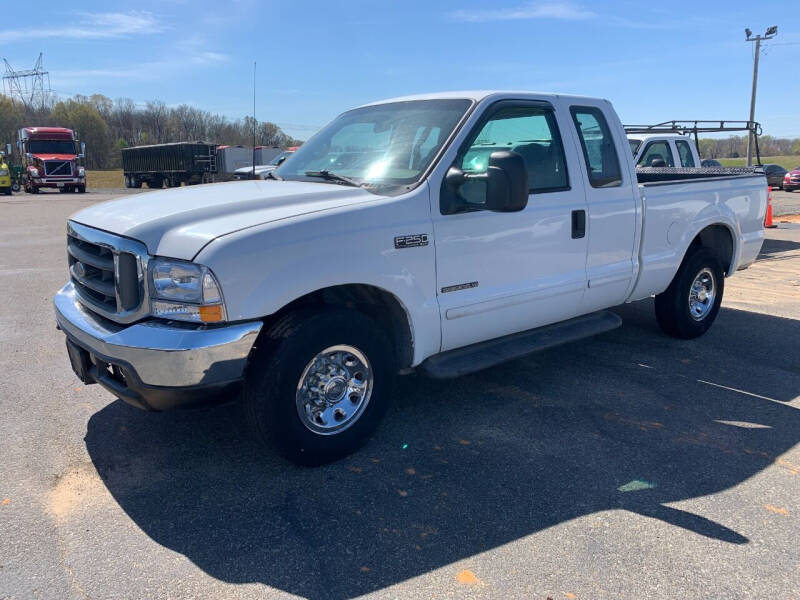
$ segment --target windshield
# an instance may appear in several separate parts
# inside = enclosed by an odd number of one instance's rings
[[[76,154],[75,149],[75,145],[73,141],[65,140],[29,140],[27,145],[28,147],[27,152],[34,154]]]
[[[274,166],[278,165],[281,159],[284,159],[289,157],[294,152],[285,151],[280,153],[271,160],[268,164]]]
[[[373,105],[352,110],[342,114],[291,155],[275,172],[279,177],[289,180],[332,182],[330,178],[312,177],[309,173],[335,173],[369,186],[400,187],[415,183],[420,179],[471,104],[470,100],[462,99],[420,100]]]
[[[641,145],[641,141],[639,140],[634,140],[630,139],[629,142],[632,153],[635,156],[640,145]]]

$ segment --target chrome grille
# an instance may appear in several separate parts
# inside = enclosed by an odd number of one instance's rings
[[[44,172],[45,176],[72,176],[72,161],[53,160],[44,161]]]
[[[70,277],[81,303],[94,312],[117,322],[128,323],[144,317],[147,309],[144,272],[147,258],[146,248],[140,243],[75,223],[69,222],[67,236],[67,249]]]

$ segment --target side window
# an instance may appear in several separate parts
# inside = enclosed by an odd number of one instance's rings
[[[676,140],[676,144],[680,158],[681,165],[684,167],[696,167],[693,155],[690,146],[688,142],[684,140]]]
[[[667,141],[653,141],[648,143],[636,166],[648,167],[653,166],[652,163],[655,160],[663,160],[668,167],[674,167],[675,165],[672,152]]]
[[[532,106],[511,106],[498,109],[481,128],[462,154],[461,167],[467,173],[481,173],[486,171],[491,153],[502,150],[509,150],[520,154],[525,162],[529,180],[529,193],[538,193],[568,189],[568,180],[565,157],[560,136],[552,110],[544,107]]]
[[[594,188],[620,186],[622,182],[620,164],[612,136],[605,118],[600,109],[593,107],[577,107],[573,106],[570,110],[580,139],[590,183]]]

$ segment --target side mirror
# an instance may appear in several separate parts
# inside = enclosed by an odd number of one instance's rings
[[[283,164],[285,161],[287,157],[283,156],[284,157],[280,157],[276,163],[276,167],[277,167]]]
[[[522,210],[526,207],[528,200],[528,189],[529,183],[527,170],[523,159],[521,155],[511,151],[498,151],[490,154],[487,172],[487,186],[486,209],[501,212],[517,212]]]
[[[81,141],[80,146],[81,151],[78,157],[78,158],[83,159],[85,156],[85,151],[86,147],[85,142]]]
[[[499,212],[516,212],[524,209],[528,201],[528,174],[522,156],[512,151],[496,151],[490,155],[486,173],[467,173],[455,166],[449,169],[444,180],[442,204],[443,214],[450,214],[472,209],[481,209]],[[472,181],[485,182],[485,197],[469,201],[460,192],[463,185]]]
[[[665,167],[667,166],[665,160],[662,158],[655,158],[651,160],[650,166],[653,167]]]

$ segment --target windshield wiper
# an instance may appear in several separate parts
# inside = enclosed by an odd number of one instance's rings
[[[270,171],[263,177],[266,179],[273,179],[278,181],[282,181],[284,179],[276,175],[271,171]]]
[[[362,187],[363,183],[357,181],[346,176],[326,170],[320,170],[316,171],[310,170],[312,171],[305,171],[305,175],[311,177],[319,177],[329,181],[334,181],[355,187]]]

